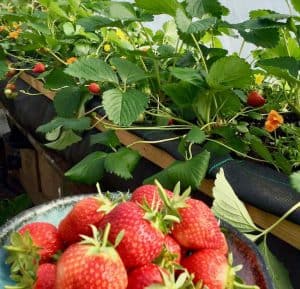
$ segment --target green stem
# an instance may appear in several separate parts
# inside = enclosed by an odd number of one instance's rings
[[[263,160],[259,159],[249,156],[248,155],[236,150],[233,148],[219,141],[212,139],[207,138],[207,140],[213,142],[222,146],[236,153],[237,154],[242,156],[242,157],[250,159],[258,162],[269,163],[268,161]]]
[[[181,136],[177,136],[177,137],[162,139],[154,141],[150,141],[144,140],[136,141],[128,145],[127,144],[127,148],[129,148],[137,144],[155,144],[167,142],[177,140],[181,138]]]
[[[289,58],[291,55],[291,53],[288,45],[288,41],[286,37],[285,31],[283,31],[284,42],[286,47]]]
[[[54,53],[54,52],[50,50],[48,51],[50,55],[51,55],[61,63],[65,65],[67,65],[67,63]]]
[[[162,114],[154,113],[147,111],[145,111],[145,113],[153,116],[169,119],[172,118],[172,119],[181,123],[183,123],[189,125],[193,125],[193,124],[187,121],[169,114]]]
[[[111,224],[109,223],[107,223],[106,227],[105,227],[102,240],[103,240],[102,243],[102,247],[106,247],[106,246],[108,242],[108,238],[111,227]]]
[[[241,56],[243,50],[245,45],[245,40],[243,40],[240,48],[239,51],[238,55]]]
[[[17,247],[11,246],[4,246],[3,248],[7,250],[8,251],[13,252],[24,253],[28,252],[25,250]]]
[[[234,281],[234,289],[259,289],[261,288],[255,285],[249,285],[240,283],[236,281]]]
[[[290,209],[280,218],[272,225],[260,234],[256,236],[255,241],[257,240],[263,236],[270,232],[283,221],[291,214],[295,211],[300,208],[300,202],[298,202]]]
[[[292,14],[292,9],[288,0],[285,0],[285,1],[287,5],[289,10],[289,14],[292,15],[293,13]]]
[[[204,68],[206,72],[207,73],[208,73],[208,69],[204,56],[200,47],[193,33],[191,35],[193,40],[200,55],[200,57],[203,63]]]

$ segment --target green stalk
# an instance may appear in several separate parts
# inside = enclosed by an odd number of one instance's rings
[[[203,63],[204,68],[206,72],[207,73],[208,73],[208,69],[204,56],[200,47],[193,33],[191,35],[193,40],[200,55],[200,57]]]

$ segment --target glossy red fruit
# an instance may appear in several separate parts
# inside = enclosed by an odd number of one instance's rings
[[[91,93],[95,94],[99,94],[101,90],[99,85],[96,83],[91,83],[88,85],[88,89]]]
[[[127,269],[144,265],[151,262],[153,260],[159,255],[163,247],[164,237],[161,231],[154,227],[148,220],[144,219],[144,211],[139,206],[139,205],[133,202],[125,202],[120,204],[102,219],[99,227],[103,229],[107,223],[111,223],[111,228],[109,236],[109,241],[114,243],[119,233],[124,229],[124,236],[120,243],[116,248],[122,259]]]
[[[232,288],[231,286],[227,287],[228,284],[231,284],[232,281],[229,273],[230,271],[230,267],[228,263],[227,258],[217,250],[206,249],[194,253],[190,256],[182,260],[181,264],[192,274],[194,274],[194,282],[203,281],[203,285],[210,289],[219,289]]]
[[[63,245],[58,232],[57,228],[53,225],[49,223],[43,222],[36,222],[25,225],[18,231],[22,236],[25,232],[29,232],[30,235],[34,244],[42,249],[39,250],[40,260],[40,264],[45,263],[51,261],[52,257],[59,251],[63,249]]]
[[[67,248],[67,249],[62,255],[57,264],[57,271],[55,289],[122,289],[126,289],[128,282],[127,273],[123,263],[115,249],[112,247],[103,247],[99,246],[99,248],[92,245],[77,243]]]
[[[157,186],[153,185],[145,185],[138,187],[132,194],[131,201],[137,203],[142,204],[146,201],[149,206],[153,208],[156,208],[161,209],[163,205],[163,201],[161,199],[159,195]],[[168,197],[170,198],[174,195],[173,192],[169,191],[170,190],[165,190]]]
[[[33,287],[33,289],[54,289],[56,276],[56,265],[54,264],[48,263],[44,263],[39,266],[37,272],[37,279]]]
[[[98,226],[105,213],[101,208],[103,204],[99,199],[90,197],[91,198],[86,198],[76,203],[72,210],[69,213],[60,223],[58,227],[58,231],[61,238],[64,242],[68,245],[72,244],[81,240],[80,235],[92,236],[92,230],[90,225]],[[105,201],[109,203],[108,199]]]
[[[39,62],[40,63],[36,63],[32,69],[32,72],[37,73],[41,73],[45,72],[46,68],[44,64]]]
[[[266,102],[265,98],[258,92],[256,91],[250,91],[247,97],[247,104],[250,106],[254,107],[258,107],[263,106]]]
[[[159,266],[151,263],[150,263],[137,268],[136,268],[128,274],[128,285],[127,289],[144,289],[151,285],[156,284],[163,284],[163,279],[161,274],[161,270]]]
[[[206,204],[199,200],[193,199],[188,199],[186,202],[186,207],[178,210],[181,219],[180,223],[175,223],[171,232],[171,234],[178,243],[182,246],[188,249],[216,249],[221,248],[224,244],[224,239],[217,220],[210,209]]]

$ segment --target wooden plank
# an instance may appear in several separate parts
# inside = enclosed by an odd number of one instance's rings
[[[173,157],[164,151],[150,144],[143,143],[139,143],[132,146],[132,148],[138,151],[142,156],[158,166],[164,169],[175,161]],[[272,232],[273,234],[300,250],[300,226],[289,221],[282,221]],[[267,228],[279,219],[278,217],[263,211],[248,204],[246,204],[248,210],[255,223],[259,226],[265,229]],[[25,73],[21,73],[21,78],[30,85],[50,99],[53,100],[55,94],[51,91],[44,89],[42,82]],[[116,133],[123,145],[130,145],[130,144],[143,141],[141,138],[125,130],[116,130]],[[203,193],[211,197],[212,197],[213,180],[203,180],[203,181],[199,190]],[[106,128],[101,124],[97,123],[97,119],[102,118],[99,116],[94,119],[95,128],[103,132]],[[107,124],[111,124],[108,121]]]

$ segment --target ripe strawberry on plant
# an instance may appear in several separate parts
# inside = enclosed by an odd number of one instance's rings
[[[161,270],[162,270],[158,265],[150,263],[149,263],[139,267],[138,267],[131,271],[128,275],[128,284],[127,289],[144,289],[151,285],[158,284],[162,284],[163,280]]]
[[[15,91],[16,89],[16,85],[13,83],[8,83],[5,87],[5,89],[11,89],[9,90]]]
[[[182,260],[181,264],[192,274],[194,274],[194,283],[202,281],[205,286],[210,289],[232,289],[234,280],[234,273],[230,267],[227,258],[217,250],[208,249],[204,249],[194,253],[190,256]]]
[[[224,247],[224,237],[221,231],[217,220],[210,209],[206,204],[199,200],[193,199],[189,199],[185,202],[186,206],[185,208],[179,208],[178,211],[180,218],[180,223],[175,223],[172,230],[171,234],[178,243],[182,246],[189,249],[218,249]]]
[[[62,241],[61,240],[57,228],[53,225],[49,223],[43,222],[35,222],[26,225],[22,227],[19,231],[20,237],[19,247],[19,251],[30,254],[31,250],[35,250],[38,249],[38,253],[40,257],[40,264],[51,261],[51,258],[59,251],[63,249]],[[32,245],[28,240],[28,234],[32,241]],[[12,251],[14,249],[11,247]]]
[[[138,203],[142,205],[146,201],[148,205],[153,208],[157,208],[159,210],[163,207],[163,202],[158,192],[158,189],[156,185],[143,185],[137,188],[136,188],[132,194],[131,201],[134,202]],[[168,190],[164,190],[169,198],[172,198],[173,194],[174,193]]]
[[[36,63],[32,69],[32,72],[35,73],[41,73],[45,72],[46,68],[44,64],[40,62]]]
[[[257,91],[250,91],[247,97],[247,104],[250,106],[255,107],[259,107],[263,106],[266,102],[265,98]]]
[[[104,197],[100,196],[101,197],[93,197],[85,198],[76,203],[75,205],[65,218],[61,221],[58,227],[58,231],[61,238],[68,245],[72,244],[81,240],[80,235],[92,236],[92,231],[90,225],[98,226],[100,222],[103,217],[109,210],[113,208],[112,202],[108,199]]]
[[[67,248],[60,258],[57,264],[57,272],[55,285],[55,289],[120,289],[126,289],[128,282],[127,273],[123,263],[115,248],[107,243],[107,239],[109,232],[110,226],[108,223],[102,236],[99,233],[95,227],[93,227],[93,238],[85,237],[83,242],[74,244]]]
[[[113,244],[121,231],[124,231],[124,237],[116,249],[120,255],[127,269],[143,265],[149,263],[159,255],[162,249],[164,238],[163,233],[157,228],[156,228],[152,222],[145,219],[147,215],[139,205],[133,202],[129,201],[120,204],[113,209],[110,213],[104,216],[100,223],[99,227],[103,229],[107,223],[111,223],[111,229],[109,239]]]
[[[44,263],[39,266],[37,272],[37,278],[35,283],[34,284],[33,289],[54,289],[56,276],[56,265],[51,263]]]
[[[99,94],[101,90],[99,85],[96,83],[90,83],[88,86],[88,90],[93,94]]]

